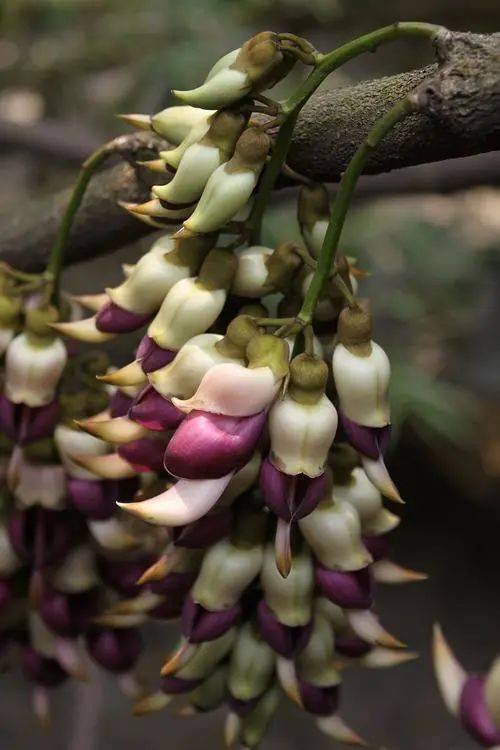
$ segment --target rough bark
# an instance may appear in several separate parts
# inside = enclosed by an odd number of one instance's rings
[[[309,101],[299,118],[291,146],[289,162],[294,169],[312,178],[329,182],[337,182],[360,141],[364,138],[373,122],[396,101],[418,87],[424,111],[413,115],[398,125],[382,143],[367,165],[367,173],[376,174],[402,167],[490,151],[500,148],[500,35],[482,35],[443,31],[436,41],[437,64],[423,69],[318,94]],[[128,139],[124,137],[124,155],[129,161],[100,172],[92,181],[73,228],[66,262],[71,263],[105,253],[134,240],[150,231],[149,227],[132,218],[116,205],[118,200],[139,202],[145,200],[152,182],[150,174],[133,166],[134,160],[165,144],[151,136],[133,133]],[[43,267],[68,196],[66,192],[0,221],[0,257],[22,269],[36,271]]]

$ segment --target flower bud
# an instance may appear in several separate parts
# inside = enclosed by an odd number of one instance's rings
[[[229,609],[235,605],[246,588],[259,573],[263,559],[263,550],[260,542],[250,546],[241,547],[227,539],[219,542],[207,551],[197,580],[192,590],[193,599],[207,609],[213,611]]]
[[[95,554],[93,550],[87,546],[81,545],[75,547],[69,551],[64,560],[64,563],[51,572],[50,579],[50,583],[57,590],[66,594],[75,594],[87,591],[98,585],[100,581],[100,577],[97,568]]]
[[[271,687],[263,696],[252,711],[242,719],[240,733],[242,748],[255,748],[260,744],[266,733],[270,723],[279,706],[280,694],[276,687]]]
[[[241,701],[249,701],[261,695],[268,686],[273,675],[275,664],[275,656],[271,648],[261,637],[252,623],[247,622],[240,629],[232,650],[228,683],[229,691],[234,698]]]
[[[268,266],[266,262],[274,252],[272,248],[257,245],[249,247],[237,254],[237,268],[231,289],[232,294],[253,299],[259,298],[273,291],[272,287],[268,282]]]
[[[95,628],[86,634],[86,644],[92,658],[101,666],[110,672],[121,673],[129,671],[135,664],[140,654],[142,643],[139,631],[132,628],[126,628],[118,630],[109,628]]]
[[[313,629],[309,640],[303,651],[296,658],[296,668],[300,694],[304,708],[315,715],[328,716],[334,713],[338,706],[338,686],[341,681],[341,675],[334,666],[334,635],[330,623],[317,613],[314,618]]]
[[[188,715],[191,713],[206,712],[211,711],[219,707],[225,700],[227,696],[227,686],[228,666],[224,663],[215,668],[211,675],[190,694],[190,705],[181,711],[182,715]]]
[[[65,506],[66,486],[63,466],[57,464],[47,465],[30,463],[22,454],[16,469],[19,479],[13,491],[17,507],[24,508],[39,505],[52,510],[60,509]]]
[[[185,666],[178,670],[176,676],[182,679],[191,680],[201,680],[209,676],[212,671],[228,654],[234,648],[236,633],[235,629],[230,629],[220,637],[208,642],[200,643],[196,648],[193,655]]]
[[[287,292],[294,278],[301,267],[303,262],[301,257],[297,250],[297,245],[292,242],[287,242],[279,245],[266,260],[267,271],[266,282],[267,286],[276,291]]]
[[[7,398],[14,403],[23,403],[31,407],[38,407],[48,404],[53,400],[57,386],[67,361],[67,354],[65,346],[58,337],[39,337],[24,332],[13,339],[7,349],[6,355],[4,392]]]
[[[199,277],[183,279],[175,284],[168,293],[157,315],[148,329],[148,334],[161,348],[177,350],[191,338],[207,330],[217,318],[223,308],[234,271],[235,265],[234,256],[226,251],[213,250],[208,255],[201,269]]]
[[[297,217],[304,240],[309,250],[314,257],[318,258],[321,250],[330,218],[330,214],[329,197],[326,188],[323,184],[315,184],[301,186],[299,193]]]
[[[211,116],[209,129],[200,141],[189,146],[183,155],[173,179],[165,185],[153,187],[152,193],[161,200],[174,204],[189,204],[195,202],[200,196],[210,176],[217,168],[231,157],[237,140],[246,124],[247,117],[241,113],[228,110],[223,110]]]
[[[165,398],[178,397],[182,399],[188,399],[193,396],[207,371],[215,365],[235,360],[219,352],[216,345],[223,337],[218,334],[209,333],[195,336],[186,342],[181,348],[171,363],[149,374],[149,380],[153,387]]]
[[[314,576],[313,563],[309,552],[305,548],[293,556],[291,569],[287,578],[282,577],[276,566],[275,554],[273,545],[267,545],[260,579],[264,594],[266,604],[281,624],[291,627],[304,626],[310,622],[312,614],[312,600],[314,588]]]
[[[198,142],[208,131],[210,124],[210,118],[214,111],[206,111],[206,117],[195,118],[195,120],[184,137],[176,148],[160,152],[160,156],[168,166],[173,170],[177,169],[186,150],[194,143]],[[195,110],[198,108],[190,108]]]
[[[107,453],[108,449],[106,443],[80,430],[73,429],[65,425],[58,425],[54,433],[54,438],[64,467],[69,476],[77,479],[97,481],[97,477],[93,474],[80,466],[72,459],[76,456],[102,456]]]
[[[181,143],[195,125],[206,124],[207,120],[214,113],[208,110],[189,106],[171,106],[157,113],[150,118],[150,126],[153,131],[164,138],[170,143],[175,144]]]
[[[167,293],[180,280],[188,277],[197,271],[204,254],[213,242],[212,237],[188,238],[178,241],[172,240],[171,235],[165,235],[157,240],[146,254],[141,257],[126,280],[120,285],[112,289],[107,288],[107,293],[113,302],[125,309],[140,313],[152,313],[159,309]]]
[[[333,502],[327,499],[323,502],[310,514],[299,521],[301,531],[320,563],[330,570],[343,570],[350,571],[359,570],[369,564],[372,560],[371,556],[362,543],[361,536],[361,527],[358,515],[353,506],[345,502]]]
[[[304,474],[312,478],[322,475],[330,446],[333,441],[337,427],[337,414],[334,406],[324,394],[324,388],[326,384],[327,370],[325,363],[307,355],[300,355],[292,361],[290,371],[290,386],[286,397],[272,406],[269,415],[269,425],[271,441],[271,460],[280,470],[289,475]]]
[[[270,147],[270,140],[268,135],[255,128],[247,128],[237,141],[233,157],[227,162],[218,167],[212,174],[207,183],[194,212],[184,223],[184,227],[194,232],[203,233],[216,231],[233,218],[238,211],[247,203],[257,183],[258,178],[266,160]]]
[[[356,510],[360,519],[362,534],[367,536],[384,534],[395,528],[400,522],[400,518],[384,508],[382,495],[379,491],[371,482],[361,467],[355,467],[352,472],[347,482],[343,483],[336,482],[333,491],[334,502],[349,502]]]
[[[388,397],[388,390],[390,375],[390,364],[386,354],[371,338],[371,316],[362,310],[345,308],[339,319],[338,334],[338,343],[334,351],[332,363],[335,382],[340,401],[341,411],[348,419],[360,425],[379,428],[387,425],[390,420]]]

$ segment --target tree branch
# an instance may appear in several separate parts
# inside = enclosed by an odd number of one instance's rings
[[[399,125],[382,143],[368,163],[366,172],[376,174],[402,167],[491,151],[500,148],[500,34],[488,36],[445,31],[436,41],[437,64],[426,68],[315,95],[304,108],[298,121],[291,148],[289,162],[293,169],[316,180],[336,182],[349,161],[357,145],[363,140],[373,123],[396,101],[420,85],[426,104],[426,113],[413,115]],[[147,226],[132,218],[116,205],[118,200],[140,202],[146,200],[151,183],[159,181],[144,170],[133,166],[134,161],[166,145],[157,138],[144,133],[124,137],[126,163],[119,164],[98,174],[92,181],[73,228],[66,262],[71,263],[102,254],[130,242],[151,231]],[[37,271],[43,267],[68,196],[66,192],[27,208],[21,213],[0,222],[0,258],[24,270]]]

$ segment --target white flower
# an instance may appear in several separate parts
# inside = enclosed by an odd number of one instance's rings
[[[13,490],[17,507],[26,508],[36,505],[55,510],[65,507],[66,489],[66,481],[63,467],[57,464],[53,465],[32,464],[22,455],[16,469],[18,479]]]
[[[272,291],[266,284],[268,272],[266,259],[274,252],[272,248],[261,246],[252,246],[238,253],[237,258],[238,265],[231,289],[232,293],[239,296],[253,298],[258,298]]]
[[[399,517],[385,509],[381,493],[372,483],[361,467],[355,467],[352,472],[347,484],[334,483],[333,498],[334,502],[349,502],[356,510],[359,516],[363,535],[377,535],[387,533],[400,523]]]
[[[173,94],[182,101],[192,106],[219,109],[229,105],[245,96],[252,89],[252,83],[247,74],[243,71],[224,66],[215,71],[202,85],[194,89],[185,91],[173,90]]]
[[[105,455],[108,451],[108,447],[106,443],[99,439],[83,431],[71,428],[64,425],[58,425],[55,430],[54,437],[59,454],[66,471],[72,478],[98,481],[98,477],[77,465],[72,459],[73,456],[83,455],[96,456]]]
[[[149,313],[159,309],[166,295],[173,286],[179,281],[190,276],[191,272],[190,267],[169,261],[168,255],[174,248],[174,243],[170,235],[165,235],[156,241],[148,252],[140,258],[125,281],[117,287],[106,290],[109,297],[114,303],[125,309],[138,313]]]
[[[193,127],[202,123],[205,124],[213,111],[194,107],[180,105],[182,106],[171,106],[157,113],[151,117],[151,126],[154,131],[165,138],[169,142],[176,145],[181,143],[187,136]]]
[[[171,363],[155,371],[148,374],[149,381],[158,392],[166,398],[174,396],[183,399],[188,399],[193,396],[207,371],[215,365],[226,362],[235,361],[220,354],[214,345],[224,337],[219,334],[206,333],[195,336],[187,341],[181,348]]]
[[[379,345],[372,341],[370,345],[370,351],[366,356],[355,353],[341,343],[336,345],[332,359],[333,373],[340,402],[340,408],[347,418],[361,425],[373,427],[381,427],[387,425],[390,421],[390,409],[388,399],[388,390],[391,370],[389,360],[385,352]]]
[[[205,331],[213,324],[222,310],[228,293],[223,289],[208,289],[195,277],[180,280],[170,289],[159,310],[148,330],[148,334],[161,348],[178,350],[192,337]]]
[[[213,173],[207,183],[199,201],[192,215],[184,222],[184,226],[192,231],[205,233],[217,230],[233,217],[247,202],[255,188],[260,171],[244,170],[232,172],[227,172],[227,163],[217,168]]]
[[[152,191],[155,196],[162,200],[177,204],[188,204],[197,200],[201,194],[210,176],[222,164],[221,152],[216,146],[200,143],[195,143],[188,147],[184,153],[173,179],[167,184],[154,187]]]
[[[311,513],[299,521],[301,531],[320,563],[331,570],[355,571],[361,569],[373,560],[361,541],[361,527],[359,517],[354,507],[346,502],[338,502],[324,501]]]
[[[290,572],[287,578],[283,578],[276,565],[274,545],[267,545],[260,580],[263,589],[266,603],[280,622],[287,626],[294,627],[306,625],[310,621],[312,614],[312,603],[314,587],[314,571],[312,559],[307,551],[294,555]]]
[[[271,459],[278,469],[289,475],[305,474],[310,477],[316,477],[323,473],[329,450],[337,429],[338,419],[336,409],[328,398],[324,395],[314,404],[302,404],[287,395],[284,399],[276,402],[269,411],[269,426],[271,441]]]
[[[46,405],[54,399],[57,386],[67,361],[67,351],[62,341],[56,337],[44,343],[33,343],[28,334],[22,333],[15,337],[7,347],[4,393],[12,403],[23,403],[28,406],[35,407]]]
[[[228,539],[223,539],[208,549],[204,557],[200,571],[191,593],[194,600],[208,610],[220,610],[227,609],[236,604],[241,594],[251,582],[259,574],[263,560],[263,548],[259,543],[251,546],[238,547]]]
[[[97,569],[94,551],[86,545],[81,545],[71,550],[66,556],[64,560],[64,564],[55,568],[50,577],[51,584],[59,591],[69,594],[79,593],[90,589],[100,583],[100,577]]]
[[[235,362],[228,362],[215,365],[205,374],[196,392],[190,399],[184,400],[173,398],[172,402],[182,411],[188,413],[193,410],[200,410],[237,417],[243,417],[256,414],[268,407],[277,395],[281,380],[276,380],[271,367],[247,368]]]
[[[184,154],[189,147],[194,143],[198,142],[207,132],[210,126],[210,122],[209,118],[212,113],[207,112],[207,117],[196,120],[180,144],[174,149],[160,152],[160,156],[172,169],[177,169]]]

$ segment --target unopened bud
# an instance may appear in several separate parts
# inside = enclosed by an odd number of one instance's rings
[[[275,251],[270,248],[262,246],[252,246],[238,253],[237,258],[238,265],[231,289],[232,293],[242,297],[259,298],[273,291],[273,286],[268,281],[269,269],[268,265],[271,257]]]
[[[267,545],[261,575],[261,582],[266,603],[279,622],[286,626],[295,627],[306,625],[310,621],[312,614],[312,600],[314,589],[314,576],[313,563],[309,551],[305,548],[293,556],[290,572],[287,578],[283,578],[276,566],[274,545]]]
[[[228,684],[231,695],[238,700],[245,701],[251,700],[262,694],[268,685],[274,671],[275,661],[275,655],[271,648],[262,638],[252,623],[248,622],[241,627],[232,651]]]
[[[290,285],[295,275],[302,266],[302,260],[300,256],[296,251],[296,245],[292,242],[287,242],[278,246],[266,260],[267,271],[266,284],[273,289],[279,291],[286,291]]]

